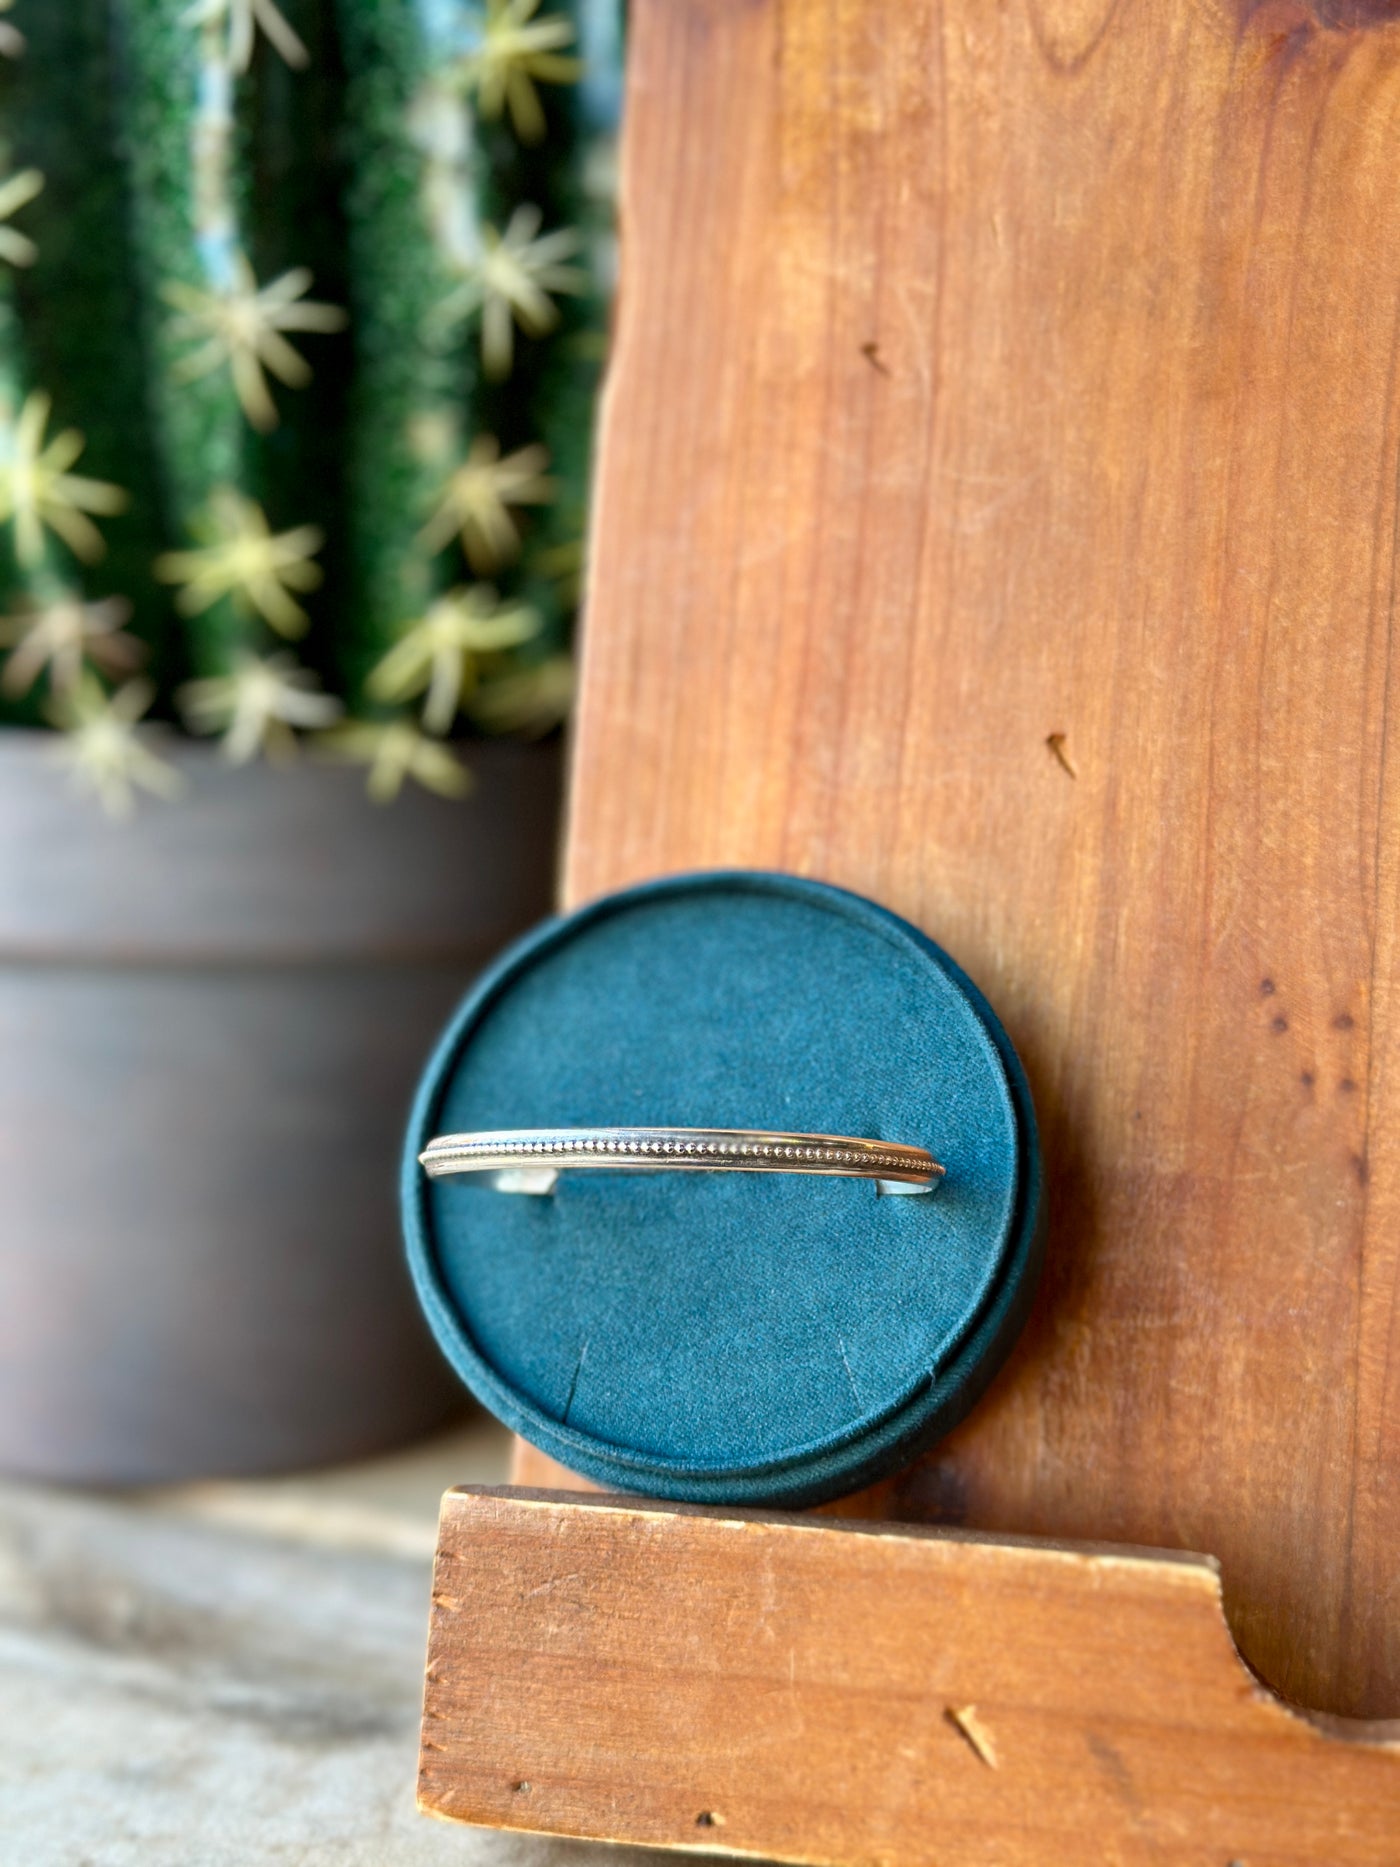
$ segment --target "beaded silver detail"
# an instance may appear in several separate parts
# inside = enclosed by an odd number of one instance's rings
[[[582,1167],[650,1170],[784,1172],[877,1179],[885,1190],[930,1191],[946,1172],[927,1150],[915,1146],[853,1137],[726,1130],[671,1129],[654,1127],[490,1132],[442,1136],[431,1141],[418,1159],[431,1177],[508,1170],[512,1190],[548,1191],[560,1170]],[[547,1163],[515,1165],[521,1156],[549,1156]]]

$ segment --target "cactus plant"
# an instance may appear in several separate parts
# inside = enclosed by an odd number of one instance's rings
[[[611,279],[610,145],[616,129],[621,0],[64,0],[11,0],[0,39],[0,693],[0,719],[62,726],[77,773],[114,809],[168,785],[143,719],[219,735],[230,760],[289,756],[304,738],[367,767],[372,795],[389,797],[407,777],[454,794],[468,782],[450,743],[463,726],[530,730],[557,720],[567,692],[567,643],[578,586],[593,400],[603,352]]]

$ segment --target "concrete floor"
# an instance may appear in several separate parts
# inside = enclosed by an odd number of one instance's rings
[[[510,1444],[505,1430],[481,1420],[435,1442],[371,1464],[276,1481],[203,1485],[121,1498],[85,1496],[14,1484],[0,1485],[0,1867],[237,1867],[259,1862],[336,1867],[588,1867],[660,1860],[636,1851],[501,1835],[434,1822],[415,1812],[413,1790],[430,1567],[438,1497],[453,1482],[505,1482]]]

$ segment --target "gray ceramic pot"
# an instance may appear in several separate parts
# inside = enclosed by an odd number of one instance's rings
[[[179,752],[189,795],[116,826],[70,794],[43,735],[0,733],[0,1469],[66,1480],[137,1483],[288,1468],[368,1453],[433,1426],[461,1399],[422,1326],[402,1266],[394,1194],[397,1151],[413,1082],[440,1025],[480,963],[550,905],[559,760],[549,749],[488,745],[472,757],[479,789],[465,805],[416,794],[383,811],[365,803],[358,775],[316,765],[230,772],[200,747]]]

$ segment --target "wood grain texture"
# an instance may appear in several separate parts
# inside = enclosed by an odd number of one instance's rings
[[[1393,1867],[1400,1824],[1400,1726],[1340,1737],[1286,1708],[1252,1679],[1229,1642],[1214,1567],[1201,1557],[971,1540],[953,1533],[521,1492],[456,1490],[444,1497],[434,1589],[418,1800],[428,1812],[495,1826],[830,1863],[866,1861],[945,1867],[1038,1867],[1091,1860],[1103,1867]]]
[[[1400,298],[1400,26],[1394,6],[1117,0],[638,0],[633,10],[620,319],[604,423],[566,881],[569,903],[654,873],[729,864],[784,867],[863,890],[928,929],[988,991],[1028,1063],[1050,1161],[1052,1232],[1042,1299],[1021,1351],[975,1416],[901,1486],[893,1511],[989,1529],[1206,1549],[1221,1557],[1229,1619],[1247,1656],[1281,1692],[1353,1716],[1400,1714],[1400,999],[1395,622]]]

